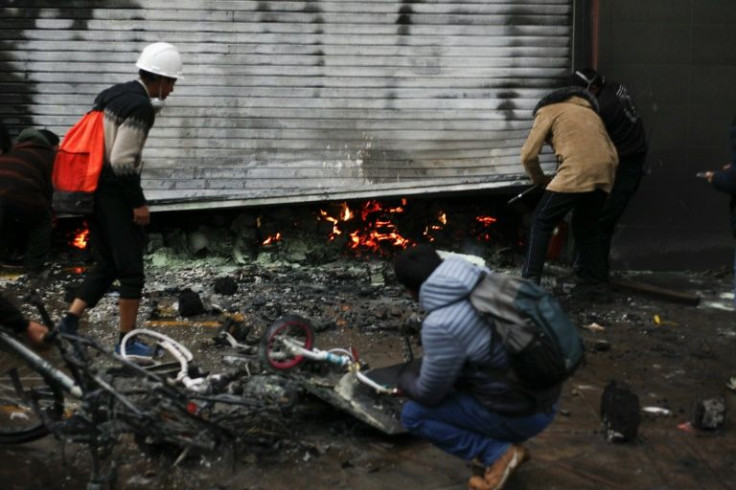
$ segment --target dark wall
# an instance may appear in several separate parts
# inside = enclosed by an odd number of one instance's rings
[[[578,30],[581,34],[576,43],[577,66],[598,62],[598,69],[610,79],[621,82],[628,87],[644,120],[650,144],[646,176],[628,208],[614,242],[612,254],[615,266],[642,269],[696,269],[732,267],[734,243],[728,223],[728,195],[713,190],[705,180],[694,178],[697,172],[721,167],[729,158],[728,129],[736,113],[736,29],[736,2],[728,0],[589,0],[578,3],[576,9]],[[593,52],[596,34],[594,15],[598,9],[597,53]]]

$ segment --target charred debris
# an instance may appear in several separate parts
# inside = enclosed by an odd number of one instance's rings
[[[271,323],[293,313],[310,320],[320,343],[329,342],[345,347],[357,344],[367,358],[375,357],[377,364],[406,360],[413,351],[420,352],[418,341],[421,311],[394,279],[390,259],[395,252],[417,241],[432,241],[438,249],[469,255],[495,269],[516,272],[521,265],[526,214],[505,207],[505,201],[469,199],[450,201],[414,201],[339,203],[252,210],[155,214],[148,236],[147,281],[138,326],[162,330],[191,348],[203,371],[233,369],[245,374],[226,387],[232,395],[253,400],[264,410],[240,427],[249,429],[248,447],[288,458],[306,451],[319,451],[305,434],[316,425],[302,424],[303,418],[327,417],[331,430],[360,435],[368,428],[356,417],[335,418],[335,413],[304,399],[305,393],[316,393],[300,379],[267,371],[258,357],[260,336]],[[675,335],[655,322],[659,318],[669,318],[667,306],[646,304],[629,289],[614,298],[615,306],[576,302],[572,287],[564,279],[567,269],[552,262],[545,283],[559,294],[586,333],[589,355],[625,361],[638,360],[618,335]],[[33,283],[21,276],[8,282],[5,288],[19,294],[32,287],[41,289],[51,311],[60,316],[91,260],[86,245],[86,224],[82,218],[60,221],[55,237],[53,265],[46,276]],[[112,345],[116,334],[116,292],[114,288],[86,317],[86,332]],[[610,410],[602,410],[603,433],[612,442],[616,419]],[[234,353],[222,335],[225,331],[250,348]],[[671,413],[678,409],[670,402],[658,408]],[[614,334],[610,326],[624,322],[626,327]],[[688,412],[692,407],[681,405],[678,413]],[[640,422],[633,412],[627,421]],[[706,284],[713,278],[706,273],[702,278]],[[711,349],[698,344],[696,350]]]

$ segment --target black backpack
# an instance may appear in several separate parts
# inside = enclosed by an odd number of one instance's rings
[[[476,310],[486,317],[505,346],[513,373],[522,386],[532,389],[545,389],[560,383],[572,375],[584,359],[584,347],[577,328],[560,304],[547,290],[528,280],[494,273],[484,273],[470,294],[469,299]]]

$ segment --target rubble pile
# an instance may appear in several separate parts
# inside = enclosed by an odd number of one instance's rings
[[[406,359],[408,351],[422,355],[418,335],[422,312],[395,280],[391,266],[392,244],[386,243],[371,251],[350,248],[348,236],[355,230],[352,224],[343,227],[344,234],[334,236],[334,222],[316,219],[320,209],[304,209],[240,211],[203,219],[157,216],[149,237],[145,291],[137,324],[174,338],[191,349],[198,365],[209,373],[232,368],[246,373],[228,386],[228,393],[266,406],[248,450],[239,452],[234,461],[219,455],[202,457],[196,464],[170,472],[160,470],[159,461],[150,458],[141,472],[138,452],[121,462],[121,481],[130,482],[144,474],[148,487],[167,488],[242,488],[244,475],[278,479],[289,469],[316,477],[326,487],[331,473],[378,482],[376,488],[393,488],[392,479],[406,467],[404,459],[423,462],[415,480],[426,474],[427,461],[441,459],[417,457],[412,441],[380,433],[348,412],[323,401],[297,377],[267,370],[259,359],[260,340],[265,330],[280,318],[294,314],[308,319],[314,328],[318,348],[355,348],[372,367],[388,366]],[[615,292],[606,304],[576,299],[574,285],[568,282],[569,267],[563,262],[550,261],[542,285],[553,290],[581,329],[588,361],[565,386],[554,428],[536,441],[533,450],[552,461],[556,474],[547,463],[519,476],[540,484],[554,480],[559,487],[569,484],[567,468],[584,464],[587,474],[603,475],[636,465],[643,458],[636,451],[643,447],[652,460],[661,458],[656,467],[640,470],[655,482],[664,475],[686,475],[678,465],[687,460],[667,448],[697,446],[679,443],[694,430],[707,429],[708,438],[698,439],[707,457],[729,464],[719,436],[731,430],[725,409],[734,395],[721,399],[726,380],[736,372],[732,351],[735,339],[731,311],[720,307],[731,300],[720,297],[732,287],[731,278],[711,272],[670,274],[625,272],[637,279],[698,294],[703,300],[696,306],[638,295],[635,291]],[[55,319],[60,318],[89,261],[88,252],[57,244],[58,259],[41,284],[31,285],[20,273],[3,281],[3,289],[18,300],[31,287],[38,287]],[[435,237],[438,248],[471,255],[500,272],[518,274],[521,260],[514,230],[485,241],[445,226]],[[116,341],[117,293],[114,287],[98,306],[88,311],[80,329],[112,347]],[[413,217],[394,221],[405,235],[424,237],[426,220]],[[469,227],[478,209],[470,205],[448,217]],[[253,349],[236,353],[221,338],[225,330]],[[605,392],[612,380],[629,391],[625,407],[620,393]],[[457,468],[459,486],[468,479],[463,464],[453,461],[447,468]],[[434,208],[425,202],[421,216],[434,216]],[[337,204],[325,212],[336,216],[343,208]],[[574,456],[576,465],[553,463]],[[632,474],[614,474],[631,483]],[[322,372],[305,367],[305,376]],[[219,471],[224,462],[230,471]]]

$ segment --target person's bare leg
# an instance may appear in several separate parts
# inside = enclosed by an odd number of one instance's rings
[[[69,308],[68,312],[73,314],[79,317],[83,314],[87,307],[87,303],[83,300],[78,298],[75,298]]]
[[[122,334],[128,333],[136,327],[137,318],[138,310],[139,312],[140,299],[119,299],[119,327]]]

